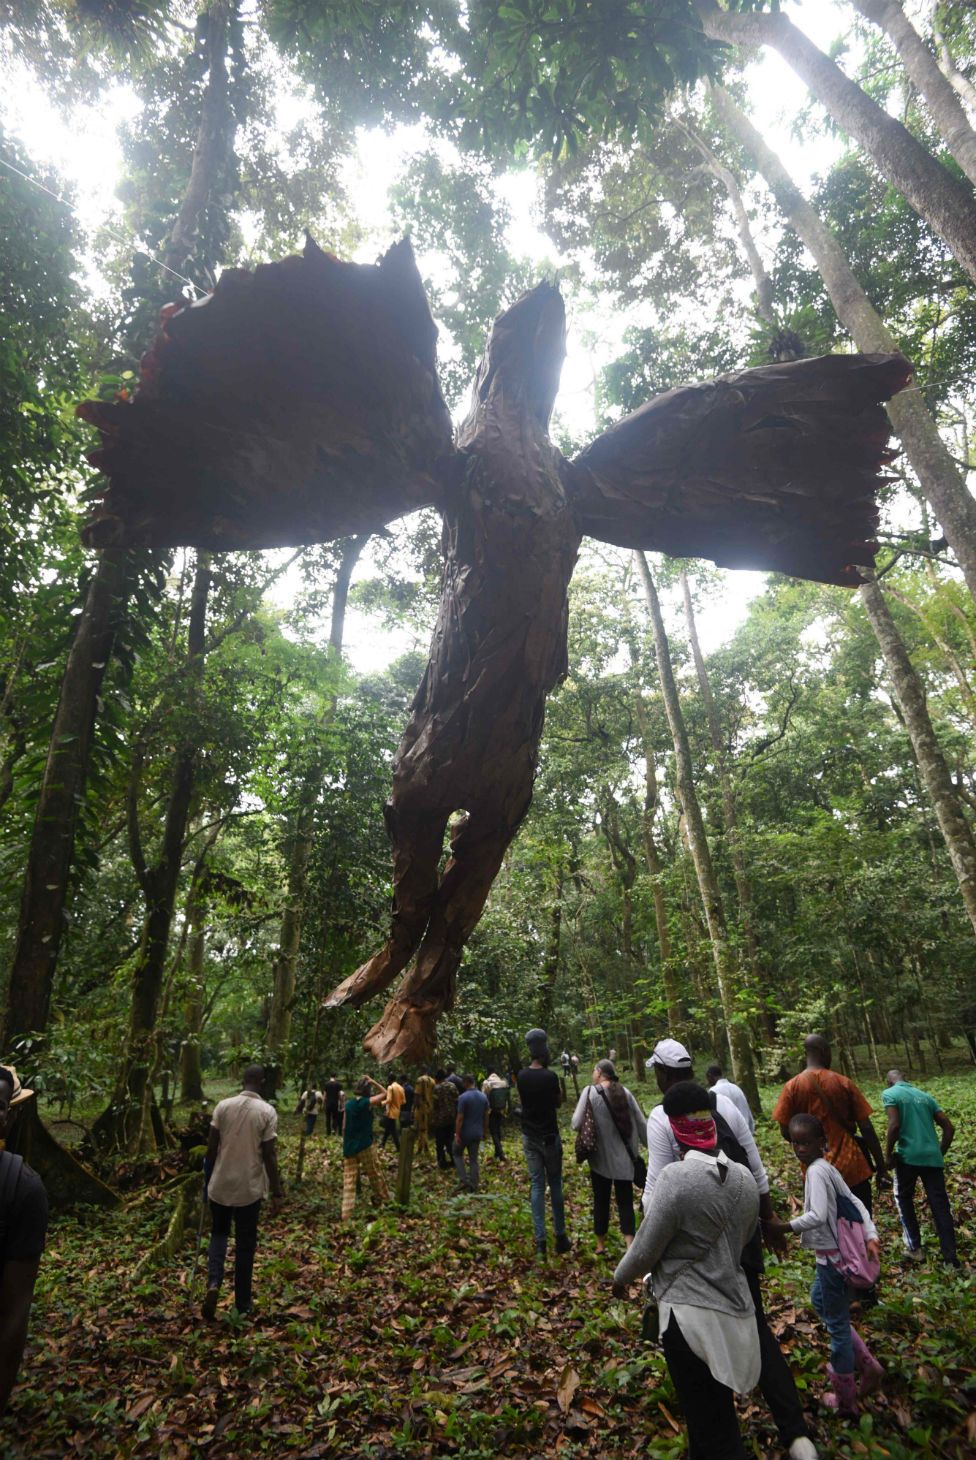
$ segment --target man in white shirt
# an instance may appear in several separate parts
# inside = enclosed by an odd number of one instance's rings
[[[240,1094],[219,1102],[213,1113],[205,1162],[205,1171],[213,1225],[208,1254],[208,1286],[202,1307],[203,1316],[210,1321],[215,1316],[224,1270],[232,1220],[235,1232],[235,1305],[240,1315],[250,1312],[252,1305],[252,1276],[260,1208],[270,1189],[274,1209],[283,1196],[276,1155],[277,1113],[262,1097],[264,1069],[254,1064],[245,1071]]]
[[[762,1363],[759,1386],[779,1430],[780,1442],[792,1460],[816,1460],[817,1452],[808,1431],[801,1404],[786,1360],[766,1320],[759,1281],[761,1255],[758,1268],[743,1261],[743,1269],[754,1303]],[[777,1218],[769,1194],[769,1181],[753,1135],[742,1113],[726,1095],[714,1093],[715,1111],[737,1143],[755,1179],[759,1195],[760,1224],[771,1245],[785,1245],[781,1236],[774,1240],[772,1224]],[[651,1110],[647,1123],[648,1171],[643,1200],[644,1212],[650,1209],[655,1181],[662,1171],[681,1158],[681,1151],[662,1104]],[[646,1067],[653,1071],[662,1094],[680,1082],[694,1080],[692,1058],[687,1048],[674,1038],[658,1041]]]
[[[722,1067],[717,1064],[711,1064],[706,1071],[706,1080],[708,1088],[730,1099],[746,1120],[749,1127],[750,1132],[755,1133],[755,1120],[744,1091],[738,1085],[724,1077]]]

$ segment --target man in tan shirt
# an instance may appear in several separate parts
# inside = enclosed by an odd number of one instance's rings
[[[242,1092],[218,1103],[213,1113],[205,1164],[213,1228],[208,1253],[208,1286],[201,1311],[208,1321],[215,1316],[224,1270],[232,1220],[235,1232],[235,1305],[239,1314],[249,1313],[252,1306],[252,1276],[260,1208],[270,1189],[274,1211],[283,1196],[276,1155],[277,1113],[262,1097],[264,1069],[254,1064],[244,1072]]]

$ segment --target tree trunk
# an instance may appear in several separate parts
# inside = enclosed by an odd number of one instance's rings
[[[67,896],[79,811],[83,801],[100,689],[127,595],[124,578],[125,555],[112,548],[99,553],[67,662],[52,733],[25,873],[16,946],[8,989],[2,1048],[15,1038],[28,1033],[43,1033],[47,1026],[55,970],[66,917]],[[236,125],[227,97],[228,25],[232,0],[212,0],[208,8],[208,73],[188,187],[167,241],[162,261],[174,272],[182,272],[201,212],[211,197],[222,159],[232,146]]]
[[[677,122],[679,127],[703,157],[706,168],[725,189],[732,209],[738,235],[752,274],[755,287],[757,312],[764,322],[774,327],[778,325],[775,304],[774,285],[764,266],[756,244],[750,219],[737,181],[734,175],[715,154],[702,138],[683,122]]]
[[[671,943],[667,908],[662,884],[663,868],[654,835],[653,825],[659,799],[654,755],[650,738],[646,706],[639,690],[636,697],[636,712],[644,749],[645,775],[645,793],[642,817],[642,840],[645,859],[651,883],[656,929],[660,953],[662,979],[667,1007],[668,1033],[676,1038],[682,1026],[682,1009],[681,996],[671,958]]]
[[[641,1078],[640,1052],[644,1043],[640,1017],[639,1000],[637,989],[638,966],[634,947],[633,924],[633,890],[637,873],[637,861],[622,832],[619,819],[619,808],[610,788],[606,787],[600,803],[601,826],[621,888],[621,955],[623,974],[621,997],[629,1016],[630,1052],[637,1079]]]
[[[152,868],[144,862],[138,826],[138,761],[134,767],[130,799],[130,839],[137,875],[144,892],[146,907],[142,938],[133,976],[131,1009],[125,1050],[112,1100],[93,1127],[92,1138],[103,1151],[116,1146],[125,1151],[136,1151],[148,1144],[152,1091],[150,1077],[154,1062],[157,1017],[163,988],[167,953],[193,791],[198,746],[188,725],[176,755],[159,853]],[[190,709],[198,700],[203,667],[207,605],[211,578],[208,554],[198,554],[192,592],[187,641],[185,696]]]
[[[553,1018],[555,988],[560,965],[564,879],[564,862],[561,855],[556,868],[556,884],[554,901],[551,914],[550,931],[543,965],[539,1004],[542,1027],[548,1027]]]
[[[912,83],[924,100],[939,133],[954,158],[971,182],[976,183],[976,134],[959,99],[932,52],[915,29],[898,0],[853,0],[856,10],[886,33],[896,50]]]
[[[673,671],[667,638],[656,589],[644,553],[637,551],[635,556],[643,584],[653,626],[659,675],[665,707],[674,744],[679,794],[711,943],[734,1077],[744,1091],[753,1108],[760,1108],[758,1085],[747,1029],[736,1008],[741,971],[736,965],[729,942],[723,906],[695,788],[690,747]]]
[[[712,91],[719,113],[734,137],[749,152],[787,219],[814,258],[840,322],[863,352],[884,354],[896,348],[893,337],[864,292],[835,237],[798,190],[783,165],[725,89],[715,86]],[[958,561],[971,593],[976,599],[976,504],[951,456],[919,391],[908,389],[887,402],[886,409],[925,494],[934,509]]]
[[[99,693],[124,603],[124,553],[106,551],[97,560],[68,657],[43,776],[24,878],[16,945],[7,993],[2,1048],[9,1049],[17,1038],[32,1033],[43,1033],[47,1027],[55,969],[66,918],[66,902],[78,817],[83,801]]]
[[[278,954],[275,960],[267,1036],[267,1047],[271,1057],[266,1071],[265,1090],[270,1099],[277,1091],[287,1066],[298,961],[304,919],[308,867],[314,843],[314,821],[315,809],[326,767],[319,761],[310,770],[300,789],[289,858],[287,899],[280,926]],[[341,661],[345,619],[352,574],[369,537],[363,536],[347,540],[338,568],[333,593],[328,660],[337,672]],[[332,693],[320,721],[323,731],[332,723],[337,705],[337,693]]]
[[[976,202],[966,188],[899,122],[876,103],[782,13],[734,14],[720,10],[714,0],[695,0],[706,34],[713,39],[750,46],[769,45],[778,51],[838,124],[872,156],[882,176],[900,190],[916,211],[945,242],[963,268],[976,282]]]
[[[947,80],[962,100],[972,111],[976,111],[976,86],[956,66],[949,48],[942,36],[936,31],[935,38],[939,48],[939,57],[940,67]]]
[[[914,749],[920,771],[949,853],[969,919],[976,933],[976,842],[956,796],[948,767],[934,731],[928,711],[924,686],[909,657],[879,585],[871,575],[859,590],[889,671],[892,686]]]

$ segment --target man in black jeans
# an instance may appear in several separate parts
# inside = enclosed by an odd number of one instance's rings
[[[4,1413],[18,1373],[24,1350],[35,1283],[45,1243],[48,1215],[47,1195],[40,1178],[18,1155],[5,1151],[0,1154],[0,1414]],[[13,1128],[18,1106],[29,1099],[33,1092],[23,1088],[14,1068],[0,1066],[0,1138],[8,1138]]]
[[[548,1068],[551,1058],[545,1031],[534,1028],[525,1037],[532,1059],[529,1067],[518,1072],[517,1083],[522,1113],[521,1118],[523,1149],[530,1178],[530,1201],[537,1256],[544,1259],[546,1255],[545,1194],[547,1181],[549,1186],[556,1251],[562,1254],[571,1250],[571,1243],[567,1235],[562,1185],[562,1147],[555,1113],[562,1102],[562,1088],[556,1075]]]
[[[337,1076],[333,1074],[323,1087],[323,1092],[325,1099],[326,1135],[342,1134],[342,1101],[343,1091]]]
[[[213,1112],[205,1163],[213,1228],[208,1253],[208,1286],[201,1310],[207,1321],[215,1316],[224,1270],[232,1220],[235,1232],[235,1305],[240,1315],[252,1311],[252,1277],[261,1204],[271,1190],[273,1212],[283,1197],[276,1155],[277,1113],[261,1096],[264,1080],[263,1067],[253,1064],[244,1073],[241,1093],[218,1103]]]

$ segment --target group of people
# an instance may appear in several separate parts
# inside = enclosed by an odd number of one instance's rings
[[[699,1085],[688,1050],[675,1039],[659,1040],[648,1062],[664,1099],[646,1116],[609,1059],[598,1061],[571,1117],[579,1159],[588,1162],[597,1252],[605,1251],[613,1199],[625,1250],[611,1281],[618,1296],[642,1278],[648,1298],[644,1330],[657,1333],[688,1425],[691,1460],[741,1460],[745,1456],[733,1399],[758,1385],[791,1460],[809,1460],[817,1454],[787,1361],[766,1319],[762,1296],[763,1245],[781,1254],[793,1235],[815,1256],[811,1300],[830,1337],[826,1404],[849,1419],[883,1380],[883,1369],[851,1322],[850,1242],[860,1255],[862,1309],[875,1300],[871,1282],[881,1256],[872,1214],[873,1191],[891,1170],[906,1252],[914,1260],[922,1254],[922,1237],[913,1197],[922,1181],[945,1265],[960,1267],[942,1166],[955,1129],[933,1098],[891,1070],[882,1098],[888,1124],[884,1151],[871,1122],[871,1106],[853,1081],[831,1069],[831,1047],[820,1034],[805,1041],[806,1068],[784,1086],[771,1114],[804,1170],[804,1210],[790,1221],[776,1215],[755,1137],[755,1117],[743,1092],[713,1064]],[[324,1110],[327,1134],[341,1134],[343,1161],[341,1219],[351,1220],[362,1177],[380,1204],[389,1199],[385,1178],[375,1153],[374,1115],[380,1112],[384,1134],[398,1144],[401,1126],[414,1124],[417,1150],[423,1154],[433,1133],[438,1164],[456,1169],[460,1190],[478,1191],[480,1145],[492,1135],[497,1158],[505,1159],[500,1126],[513,1086],[492,1070],[479,1087],[473,1076],[442,1070],[382,1085],[364,1074],[347,1097],[337,1077],[303,1091],[299,1103],[307,1138]],[[234,1296],[238,1313],[250,1313],[259,1214],[269,1196],[273,1210],[284,1196],[277,1160],[277,1112],[263,1097],[264,1070],[255,1064],[245,1071],[241,1090],[213,1110],[204,1168],[212,1224],[202,1314],[212,1320],[219,1304],[231,1227],[235,1231]],[[47,1221],[45,1188],[18,1156],[0,1151],[0,1413],[16,1378]],[[558,1117],[565,1086],[553,1071],[546,1031],[533,1028],[526,1037],[530,1059],[514,1078],[537,1255],[547,1256],[547,1191],[556,1253],[570,1252],[562,1181],[563,1153]],[[0,1066],[0,1139],[28,1092],[14,1070]],[[641,1195],[642,1221],[637,1225],[634,1193]]]

